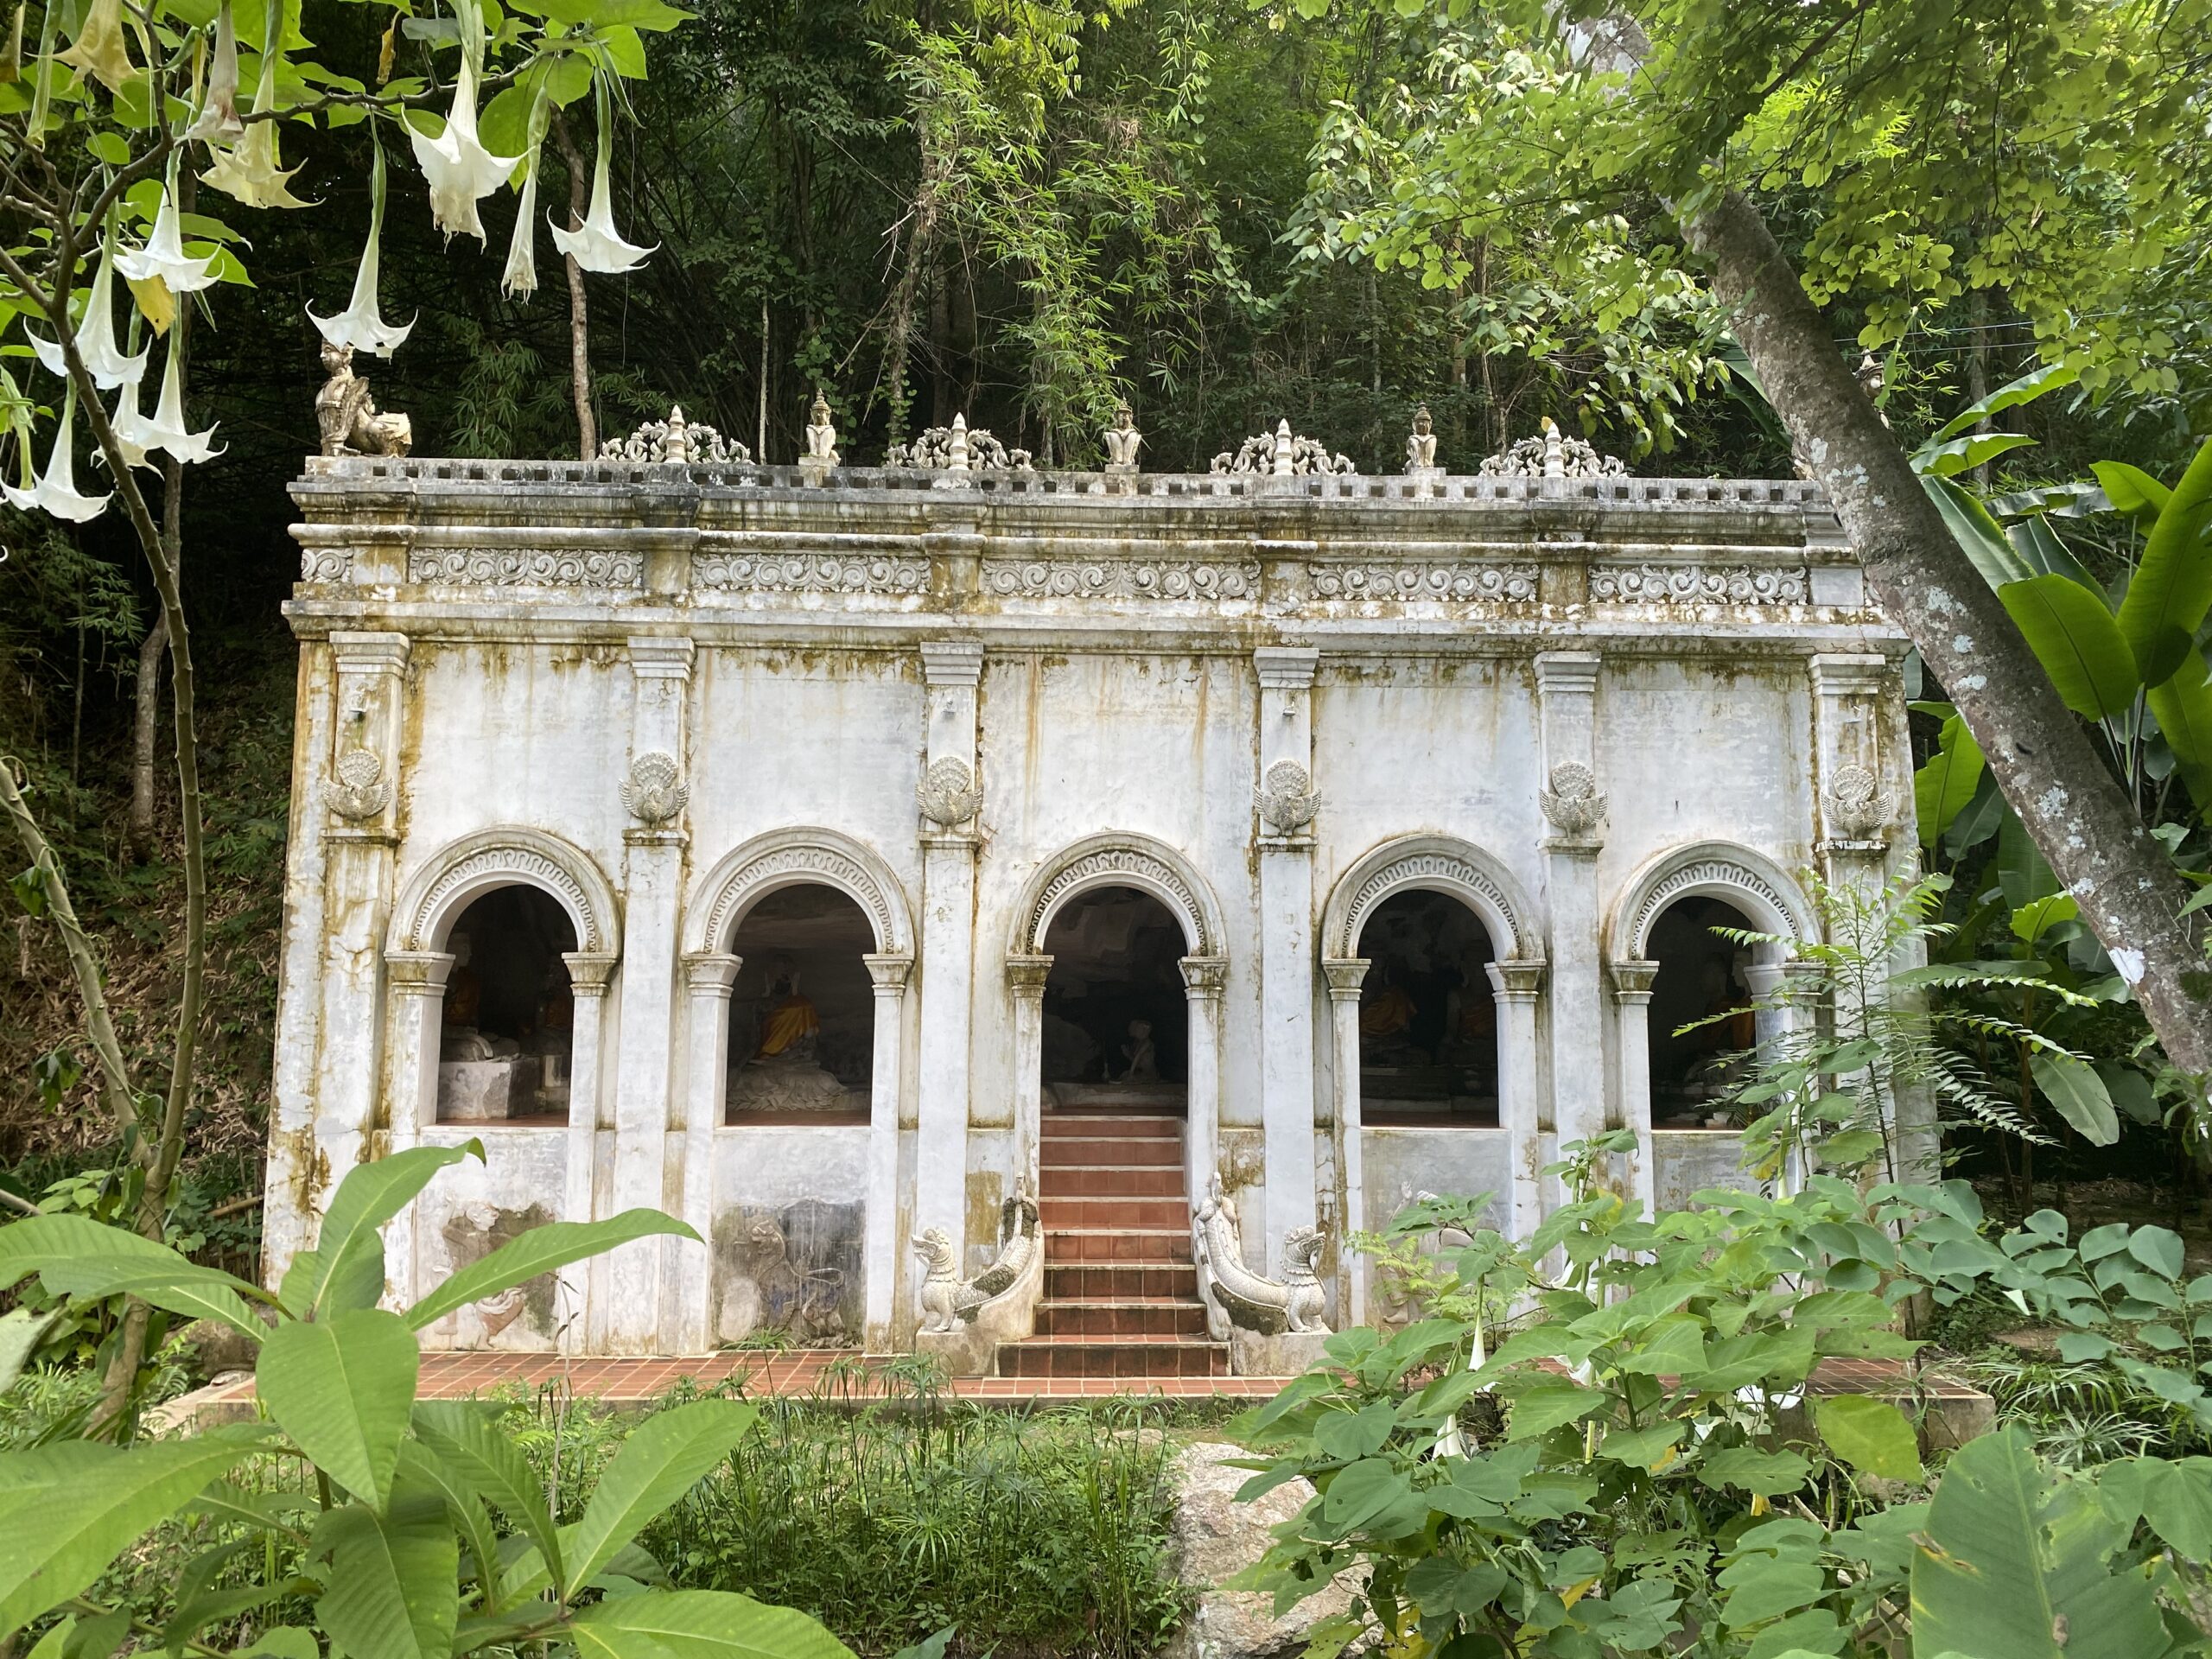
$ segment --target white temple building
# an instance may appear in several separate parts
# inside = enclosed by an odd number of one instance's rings
[[[296,486],[303,570],[288,614],[302,648],[264,1266],[280,1274],[346,1167],[400,1147],[483,1141],[387,1233],[393,1293],[409,1298],[529,1224],[656,1206],[704,1240],[652,1240],[443,1323],[436,1344],[688,1355],[754,1338],[945,1353],[959,1369],[1205,1376],[1281,1362],[1248,1338],[1387,1317],[1386,1289],[1343,1243],[1425,1192],[1492,1192],[1496,1225],[1524,1235],[1558,1198],[1539,1173],[1562,1144],[1615,1127],[1638,1137],[1618,1179],[1647,1205],[1741,1179],[1716,1055],[1747,1045],[1789,952],[1730,944],[1715,926],[1808,938],[1819,926],[1805,880],[1870,880],[1909,863],[1914,842],[1900,638],[1873,610],[1836,521],[1813,483],[1631,478],[1555,442],[1523,474],[1348,476],[1281,441],[1212,475],[1041,474],[1005,466],[881,470],[699,461],[677,430],[597,464],[319,457]]]

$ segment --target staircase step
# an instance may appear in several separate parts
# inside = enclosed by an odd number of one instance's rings
[[[999,1352],[1000,1375],[1016,1377],[1165,1378],[1179,1376],[1224,1377],[1229,1376],[1229,1345],[1201,1341],[1165,1341],[1151,1338],[1031,1340],[1001,1345]]]
[[[1046,1164],[1041,1172],[1041,1196],[1047,1200],[1065,1197],[1122,1197],[1171,1198],[1179,1202],[1184,1198],[1185,1175],[1179,1164],[1152,1166],[1103,1163],[1079,1165]]]
[[[1060,1166],[1157,1166],[1180,1169],[1184,1157],[1180,1136],[1138,1135],[1107,1138],[1086,1135],[1054,1136],[1047,1131],[1040,1145],[1040,1161],[1046,1169]]]
[[[1171,1266],[1192,1262],[1192,1240],[1187,1229],[1173,1230],[1126,1226],[1063,1226],[1049,1227],[1046,1233],[1046,1259],[1048,1266],[1087,1262]]]
[[[1112,1228],[1166,1230],[1189,1227],[1189,1208],[1181,1198],[1083,1197],[1045,1197],[1039,1198],[1041,1222],[1046,1230]]]
[[[1198,1295],[1194,1264],[1145,1264],[1115,1262],[1068,1262],[1053,1260],[1048,1249],[1044,1286],[1046,1300],[1073,1303],[1167,1299],[1196,1302]]]
[[[1039,1129],[1046,1142],[1057,1137],[1107,1139],[1159,1138],[1181,1141],[1185,1122],[1180,1116],[1156,1115],[1111,1115],[1065,1112],[1042,1113]]]
[[[1056,1341],[1143,1338],[1166,1340],[1206,1337],[1206,1309],[1196,1300],[1164,1299],[1090,1301],[1042,1301],[1036,1306],[1036,1338]]]

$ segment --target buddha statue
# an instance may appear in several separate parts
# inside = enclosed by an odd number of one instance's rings
[[[1413,429],[1406,442],[1406,471],[1408,475],[1430,475],[1440,471],[1435,460],[1437,441],[1433,429],[1433,419],[1424,404],[1417,409],[1414,417]]]
[[[1122,1052],[1127,1065],[1120,1080],[1126,1083],[1156,1083],[1160,1077],[1156,1046],[1152,1034],[1153,1027],[1148,1020],[1135,1020],[1128,1027],[1129,1042],[1122,1046]]]
[[[799,991],[797,972],[787,970],[771,988],[772,1005],[762,1019],[760,1042],[751,1062],[755,1065],[775,1063],[798,1065],[813,1065],[821,1025],[816,1006]]]
[[[1109,473],[1124,474],[1134,473],[1137,468],[1139,454],[1142,444],[1142,435],[1135,427],[1132,408],[1125,399],[1118,404],[1114,424],[1102,432],[1101,438],[1107,457],[1107,469]]]
[[[839,465],[842,460],[836,448],[837,435],[823,391],[817,388],[811,406],[810,421],[804,430],[804,461],[824,468]]]

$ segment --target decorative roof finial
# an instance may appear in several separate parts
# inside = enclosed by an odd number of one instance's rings
[[[1294,469],[1293,434],[1287,417],[1280,422],[1274,435],[1272,472],[1276,476],[1291,476]]]

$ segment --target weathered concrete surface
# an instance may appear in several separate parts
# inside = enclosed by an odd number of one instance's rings
[[[1251,1474],[1229,1463],[1249,1455],[1233,1444],[1206,1442],[1187,1447],[1179,1460],[1179,1491],[1171,1541],[1180,1580],[1198,1592],[1198,1605],[1163,1654],[1163,1659],[1288,1659],[1302,1651],[1313,1624],[1349,1611],[1352,1587],[1342,1580],[1276,1618],[1272,1594],[1218,1588],[1258,1560],[1273,1541],[1273,1529],[1293,1518],[1314,1493],[1302,1478],[1283,1484],[1250,1503],[1239,1503],[1235,1496]]]

